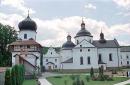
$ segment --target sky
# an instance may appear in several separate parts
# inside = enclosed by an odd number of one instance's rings
[[[83,19],[86,25],[86,29],[93,35],[93,40],[98,40],[101,30],[101,28],[106,40],[110,40],[117,39],[120,45],[130,45],[130,0],[0,0],[0,23],[4,24],[5,25],[9,25],[13,27],[17,30],[19,30],[18,27],[18,23],[27,17],[28,11],[29,10],[30,17],[37,23],[37,42],[38,42],[44,46],[52,46],[50,45],[57,47],[62,46],[63,43],[66,42],[66,37],[69,33],[72,37],[72,41],[75,42],[74,38],[76,34],[80,29],[80,25],[83,17]]]

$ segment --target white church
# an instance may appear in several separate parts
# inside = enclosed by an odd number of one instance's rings
[[[41,68],[41,66],[42,62],[44,67],[45,65],[45,69],[48,70],[60,69],[65,70],[83,70],[90,69],[92,66],[94,69],[98,69],[101,65],[102,67],[103,65],[104,69],[116,67],[126,66],[130,66],[130,46],[120,46],[117,40],[116,39],[110,40],[106,40],[108,39],[104,38],[104,34],[101,32],[99,38],[100,36],[99,40],[93,40],[93,35],[85,28],[85,24],[84,21],[82,21],[81,26],[81,28],[74,38],[75,39],[75,43],[74,44],[71,40],[71,36],[69,34],[67,37],[67,41],[61,46],[59,51],[56,50],[53,46],[49,48],[46,54],[42,54],[42,48],[44,51],[44,49],[37,41],[36,43],[37,26],[36,22],[32,20],[28,13],[28,16],[18,24],[19,29],[18,40],[14,42],[9,45],[9,48],[12,53],[12,65],[20,64],[24,64],[26,72],[26,73],[31,74],[33,74],[35,70],[37,73]],[[42,56],[43,58],[43,59],[41,58]]]
[[[104,69],[110,68],[114,68],[124,66],[129,66],[130,64],[130,46],[120,46],[117,40],[116,39],[110,40],[108,40],[104,38],[104,35],[101,31],[99,38],[99,40],[93,40],[93,35],[85,28],[85,24],[84,21],[82,21],[81,26],[81,28],[74,38],[75,39],[75,43],[74,44],[71,40],[71,36],[69,35],[67,36],[67,40],[62,46],[60,50],[60,51],[57,52],[55,49],[56,48],[51,47],[49,48],[47,53],[43,55],[43,64],[47,70],[59,69],[66,70],[83,70],[90,69],[92,66],[94,69],[98,69],[101,66],[103,66]]]
[[[9,48],[12,53],[12,66],[16,65],[17,64],[23,64],[25,68],[26,74],[28,75],[32,75],[35,73],[33,72],[38,73],[39,73],[41,68],[40,61],[41,63],[41,55],[42,57],[41,53],[42,47],[37,41],[36,43],[36,37],[37,31],[36,33],[37,27],[37,26],[35,22],[36,21],[33,21],[30,17],[28,13],[28,16],[18,24],[19,29],[18,40],[14,42],[9,45]]]

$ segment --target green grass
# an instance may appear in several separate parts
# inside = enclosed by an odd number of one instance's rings
[[[90,80],[89,82],[86,81],[85,76],[85,75],[81,75],[83,76],[80,76],[80,80],[83,80],[85,83],[85,85],[111,85],[124,81],[129,79],[127,78],[118,77],[112,78],[115,80],[113,81],[94,81]],[[67,83],[67,85],[72,85],[73,80],[71,79],[69,75],[65,75],[67,76],[62,76],[61,78],[49,77],[46,79],[54,85],[66,85],[64,83],[66,79]]]
[[[22,85],[37,85],[36,80],[25,80]]]

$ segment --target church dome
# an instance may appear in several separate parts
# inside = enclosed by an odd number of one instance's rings
[[[81,29],[76,35],[76,37],[85,36],[92,36],[90,32],[89,32],[85,29]]]
[[[35,22],[35,21],[32,20],[29,16],[28,14],[27,18],[26,18],[18,24],[18,26],[21,32],[21,30],[29,30],[36,31],[37,30],[37,26]]]
[[[75,37],[85,36],[89,36],[92,37],[91,33],[85,29],[85,25],[84,21],[82,21],[81,26],[81,30],[77,33]]]
[[[71,36],[69,34],[67,37],[67,42],[65,42],[62,46],[62,48],[71,48],[75,47],[75,45],[71,40]]]
[[[72,41],[69,41],[65,42],[62,46],[62,48],[71,48],[75,47],[75,45]]]

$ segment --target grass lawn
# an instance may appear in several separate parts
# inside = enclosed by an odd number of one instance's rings
[[[80,78],[81,81],[82,79],[85,83],[85,85],[112,85],[116,83],[117,83],[124,81],[129,79],[127,78],[118,77],[112,78],[115,80],[113,81],[94,81],[90,80],[88,83],[87,80],[85,78],[86,76],[85,75],[81,75]],[[67,83],[67,85],[72,85],[73,80],[71,79],[69,75],[65,75],[65,76],[60,77],[62,78],[50,77],[49,77],[46,79],[54,85],[66,85],[64,83],[66,79]]]
[[[22,85],[37,85],[36,82],[36,80],[25,80]]]

